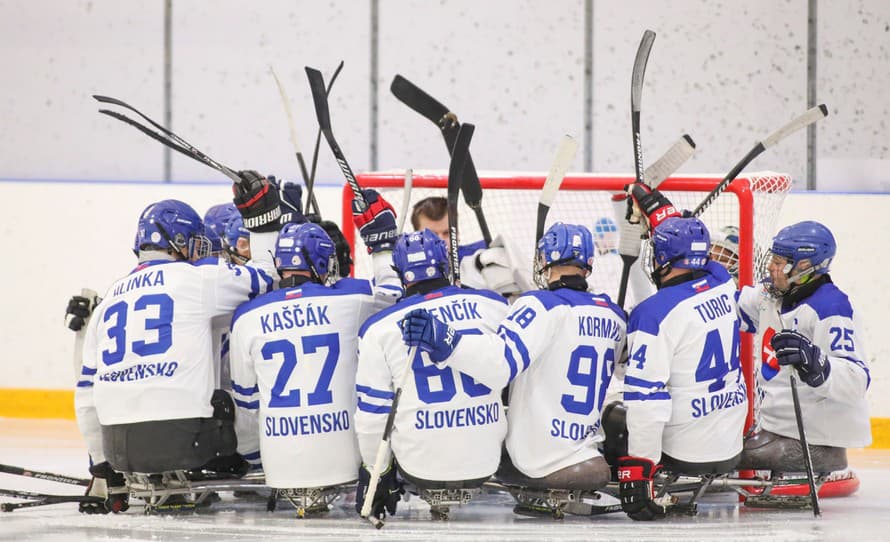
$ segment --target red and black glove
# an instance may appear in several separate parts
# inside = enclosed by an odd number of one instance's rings
[[[253,170],[244,170],[238,172],[241,182],[233,185],[234,196],[233,200],[243,219],[245,228],[254,233],[280,231],[279,219],[281,214],[279,190],[277,185]]]
[[[625,188],[630,197],[629,204],[628,215],[627,219],[633,223],[631,217],[636,215],[636,211],[646,216],[650,231],[668,218],[682,216],[682,213],[678,211],[670,201],[657,189],[653,189],[643,183],[634,183]]]
[[[398,234],[394,209],[383,197],[374,190],[366,189],[362,193],[368,205],[362,212],[357,207],[357,201],[353,199],[353,219],[355,227],[359,229],[360,235],[368,250],[369,254],[392,249]]]
[[[619,458],[617,471],[619,486],[619,494],[622,510],[632,519],[640,521],[649,521],[665,517],[666,513],[666,507],[654,503],[654,487],[653,478],[662,466],[642,457],[625,456]]]

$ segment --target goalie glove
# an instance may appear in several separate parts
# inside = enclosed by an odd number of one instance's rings
[[[796,370],[803,381],[812,387],[820,387],[829,376],[831,367],[827,356],[805,336],[795,331],[783,330],[771,337],[770,343],[775,352],[777,361],[781,365],[792,365]]]
[[[625,456],[618,459],[617,476],[619,484],[619,493],[622,509],[632,519],[640,521],[649,521],[665,517],[667,508],[654,502],[654,477],[662,466],[642,457]]]
[[[279,188],[272,177],[272,182],[253,170],[245,170],[237,172],[242,182],[233,185],[234,196],[233,200],[242,217],[245,228],[254,233],[275,232],[280,230],[279,221],[281,214]]]
[[[683,216],[666,197],[657,189],[653,189],[643,183],[634,183],[626,187],[626,191],[629,195],[627,220],[632,223],[638,223],[640,214],[645,216],[650,230],[654,229],[662,222],[668,218]]]
[[[126,490],[126,485],[123,475],[113,470],[108,461],[93,465],[89,469],[93,477],[84,495],[103,498],[104,502],[85,502],[79,504],[79,512],[89,514],[102,514],[124,512],[129,508],[129,494]]]

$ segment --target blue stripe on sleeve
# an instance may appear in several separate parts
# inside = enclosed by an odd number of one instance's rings
[[[82,370],[81,374],[85,376],[95,375],[97,373],[97,369],[95,368],[90,368],[86,366],[82,366]]]
[[[508,345],[505,344],[504,348],[505,358],[510,369],[510,373],[508,382],[512,382],[512,381],[516,376],[518,372],[517,364],[511,350]]]
[[[360,399],[358,399],[357,404],[358,410],[374,414],[388,414],[391,410],[391,406],[383,406],[366,403]]]
[[[261,452],[257,451],[251,453],[243,454],[243,458],[249,461],[254,460],[258,460],[260,457],[260,453]]]
[[[273,284],[273,278],[262,269],[257,269],[259,276],[263,281],[265,283],[266,287],[264,291],[271,291]]]
[[[78,381],[76,386],[79,388],[89,387],[93,387],[93,382],[89,381]]]
[[[502,326],[498,332],[507,338],[509,338],[515,345],[516,349],[519,353],[523,363],[523,370],[527,369],[530,364],[530,356],[526,347],[518,334]]]
[[[233,381],[231,381],[232,390],[242,395],[249,396],[254,395],[252,394],[258,393],[258,385],[256,384],[250,388],[243,387],[239,385]]]
[[[638,392],[624,392],[624,401],[636,401],[659,400],[670,400],[671,398],[670,393],[666,391],[649,394]]]
[[[370,387],[356,384],[356,391],[359,393],[363,393],[369,397],[392,400],[394,397],[394,393],[389,391],[382,390],[378,390]]]
[[[624,379],[625,385],[638,387],[643,388],[664,388],[666,383],[655,381],[650,381],[628,375],[626,375]]]
[[[259,277],[256,268],[249,266],[243,266],[247,270],[250,276],[251,282],[251,290],[248,296],[248,299],[253,300],[259,293]]]
[[[236,398],[234,400],[235,404],[241,407],[252,410],[258,410],[259,406],[259,400],[248,402],[246,402]]]

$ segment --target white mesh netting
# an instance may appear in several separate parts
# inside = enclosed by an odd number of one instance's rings
[[[759,172],[739,176],[701,217],[711,232],[712,241],[722,238],[728,225],[738,227],[739,245],[739,283],[750,284],[764,278],[768,251],[784,198],[791,186],[790,175],[771,172]],[[605,217],[617,223],[624,219],[622,207],[615,206],[611,200],[612,195],[634,180],[632,175],[570,175],[566,176],[547,218],[547,226],[557,221],[586,225],[594,234],[598,249],[590,282],[595,290],[607,293],[616,301],[623,261],[608,245],[617,247],[617,235],[597,235],[597,222]],[[507,240],[515,257],[514,265],[526,266],[530,277],[535,242],[534,235],[539,194],[545,174],[503,173],[479,173],[484,192],[482,206],[492,236],[501,235]],[[670,177],[660,188],[679,209],[694,209],[722,179],[717,175]],[[357,179],[362,188],[376,188],[392,205],[398,214],[404,208],[404,172],[360,174]],[[405,230],[411,231],[410,209],[416,202],[431,196],[446,197],[447,175],[443,172],[414,172]],[[459,233],[462,245],[480,240],[482,236],[475,214],[461,199],[459,210]],[[354,272],[356,277],[371,278],[370,261],[359,237],[355,235],[354,257],[356,262]],[[758,367],[750,337],[742,337],[742,357],[750,384]],[[351,224],[351,212],[348,204],[352,194],[347,188],[344,194],[343,224]],[[749,388],[753,406],[756,402],[752,384]]]

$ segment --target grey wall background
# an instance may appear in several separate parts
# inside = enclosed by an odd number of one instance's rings
[[[559,137],[568,132],[583,141],[585,125],[585,0],[380,0],[373,18],[371,1],[265,1],[261,2],[172,0],[172,128],[217,160],[236,168],[250,167],[292,178],[297,174],[283,109],[268,68],[274,64],[290,95],[303,152],[309,154],[317,125],[303,67],[312,64],[329,76],[339,60],[347,62],[331,97],[334,131],[355,170],[378,168],[447,168],[445,148],[431,124],[397,102],[388,89],[392,77],[400,72],[477,125],[473,149],[477,167],[492,170],[546,170]],[[583,149],[572,170],[583,171],[586,156],[595,172],[632,172],[629,108],[630,72],[639,38],[647,27],[658,34],[649,62],[642,102],[644,158],[651,162],[685,131],[693,135],[700,148],[683,172],[724,173],[760,138],[807,108],[807,0],[592,1],[592,146]],[[122,124],[97,114],[93,92],[122,98],[160,121],[164,114],[164,0],[0,0],[0,120],[0,179],[163,179],[163,147]],[[819,125],[815,156],[819,190],[890,191],[890,153],[886,126],[890,120],[890,2],[883,0],[817,1],[816,99],[829,105],[831,116]],[[751,168],[791,172],[798,188],[806,187],[806,134],[802,131],[760,157]],[[178,155],[172,163],[172,180],[222,179],[217,173]],[[319,174],[322,182],[343,183],[328,150],[323,146]],[[377,72],[372,74],[372,20],[378,24]],[[376,104],[378,124],[370,124]]]

